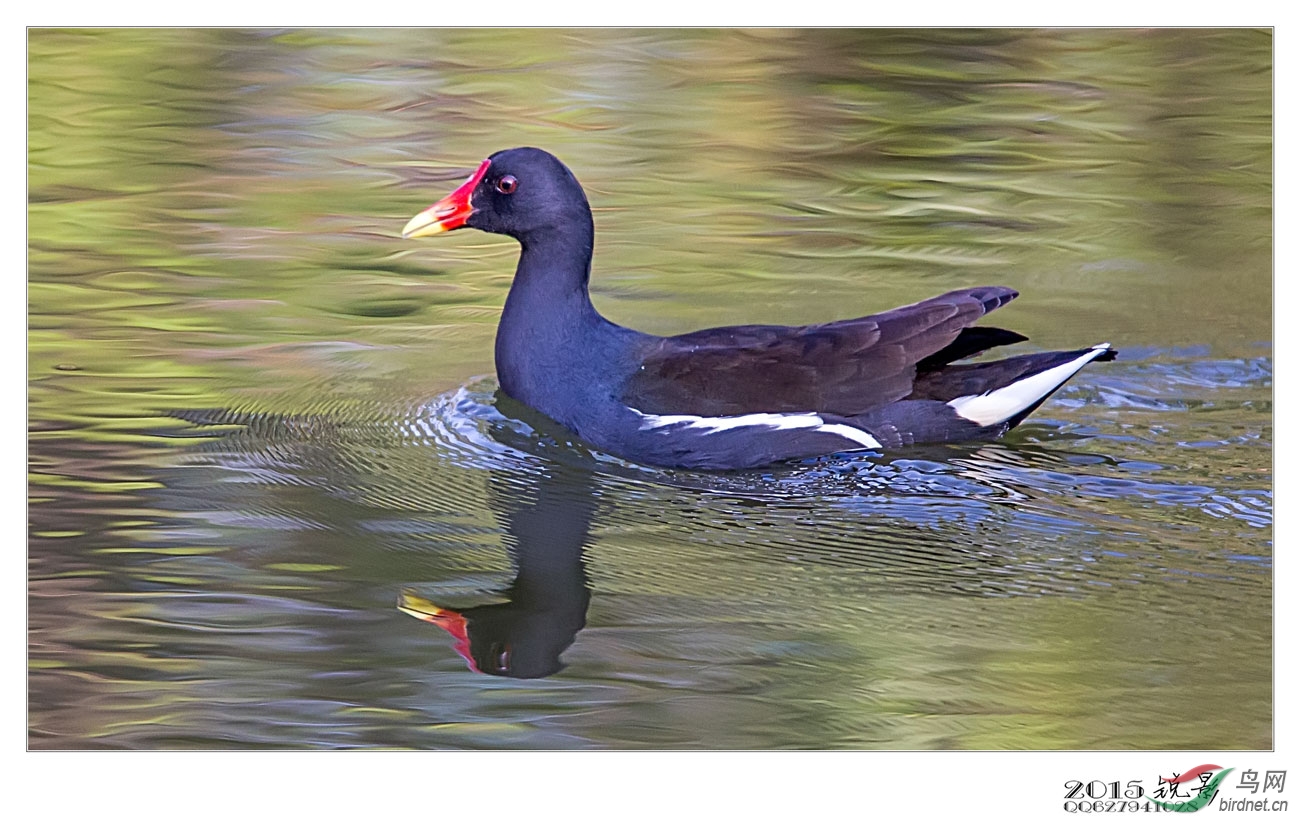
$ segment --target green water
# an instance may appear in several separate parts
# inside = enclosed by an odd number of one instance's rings
[[[351,747],[1272,748],[1272,37],[1265,31],[254,31],[31,31],[28,44],[29,746],[36,748]],[[1113,342],[1121,360],[1088,368],[1014,433],[996,444],[927,448],[726,476],[633,467],[583,447],[541,418],[495,395],[491,343],[518,249],[512,241],[471,231],[416,241],[397,236],[406,219],[455,187],[490,152],[531,143],[561,156],[586,186],[598,227],[592,286],[596,307],[618,323],[662,334],[733,323],[804,323],[865,314],[966,285],[1011,284],[1023,296],[990,319],[1047,350]],[[467,612],[493,660],[533,679],[470,672],[451,635],[398,609],[422,602]]]

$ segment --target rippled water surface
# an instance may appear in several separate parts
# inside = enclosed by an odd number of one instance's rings
[[[29,37],[29,745],[35,748],[403,747],[596,748],[1271,748],[1272,738],[1271,36],[1257,31],[872,31],[33,31]],[[1087,368],[1016,432],[996,443],[838,457],[738,474],[674,472],[628,464],[587,447],[496,391],[491,344],[518,247],[475,231],[404,242],[399,228],[495,150],[530,143],[561,156],[586,186],[597,220],[594,303],[616,322],[662,334],[743,322],[803,323],[868,313],[965,285],[1010,284],[1023,296],[992,319],[1050,349],[1114,342],[1121,359]]]

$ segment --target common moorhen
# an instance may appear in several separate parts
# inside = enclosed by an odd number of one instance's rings
[[[462,186],[409,221],[402,236],[421,237],[466,226],[512,236],[523,249],[496,334],[495,361],[503,392],[559,422],[596,447],[629,460],[667,467],[738,469],[841,452],[998,437],[1016,425],[1089,362],[1115,359],[1108,342],[1084,349],[1021,355],[991,362],[955,363],[990,348],[1027,339],[1005,329],[972,326],[977,319],[1018,296],[1006,287],[963,288],[908,306],[859,318],[806,326],[751,325],[709,329],[671,337],[654,336],[616,325],[598,314],[587,293],[595,229],[585,192],[571,171],[550,153],[527,147],[500,151],[485,160]]]

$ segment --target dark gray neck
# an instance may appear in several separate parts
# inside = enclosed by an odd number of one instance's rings
[[[564,221],[563,231],[550,228],[538,229],[520,238],[521,252],[507,306],[514,297],[526,295],[533,298],[558,302],[575,294],[590,308],[587,290],[594,244],[594,229],[590,214]]]
[[[583,223],[566,225],[564,233],[534,233],[521,240],[522,251],[497,331],[495,350],[495,359],[499,383],[507,394],[537,409],[541,393],[550,390],[570,373],[568,368],[590,345],[583,340],[609,325],[594,308],[587,293],[594,234],[589,215]]]

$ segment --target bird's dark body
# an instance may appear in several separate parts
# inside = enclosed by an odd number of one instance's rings
[[[513,236],[521,242],[521,256],[498,330],[494,355],[502,391],[564,425],[595,446],[634,461],[674,467],[745,468],[845,451],[995,438],[1020,421],[1088,361],[1113,359],[1115,353],[1104,344],[1086,349],[1023,355],[985,363],[954,363],[986,349],[1026,339],[1013,331],[973,325],[985,314],[1015,299],[1017,291],[999,286],[960,289],[908,306],[849,320],[795,327],[760,325],[717,328],[662,338],[615,325],[600,315],[589,300],[588,281],[594,236],[590,210],[578,181],[557,159],[537,149],[522,148],[494,154],[463,189],[473,210],[462,225]],[[1013,406],[1004,417],[991,403],[1003,398]],[[501,192],[503,177],[514,179],[510,193]]]

